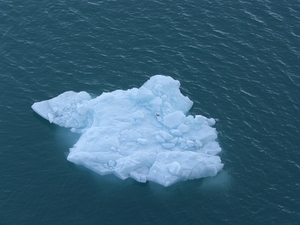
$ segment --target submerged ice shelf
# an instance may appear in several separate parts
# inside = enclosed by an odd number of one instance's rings
[[[114,173],[120,179],[132,178],[139,182],[153,181],[164,186],[168,186],[180,181],[191,179],[196,179],[215,175],[222,169],[223,165],[217,154],[222,150],[216,141],[217,133],[213,126],[216,120],[199,115],[186,115],[194,103],[189,98],[182,95],[179,89],[180,82],[167,76],[157,75],[150,78],[142,87],[125,90],[117,90],[110,93],[104,93],[93,99],[86,91],[78,92],[68,91],[52,99],[32,104],[32,109],[42,117],[60,126],[70,128],[72,131],[82,133],[76,144],[71,148],[67,159],[72,162],[86,167],[102,175]]]

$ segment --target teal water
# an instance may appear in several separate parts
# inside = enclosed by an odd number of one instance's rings
[[[258,0],[250,1],[143,1],[35,1],[5,0],[0,2],[0,91],[0,224],[298,224],[300,220],[299,203],[300,142],[299,138],[300,44],[300,4],[297,0],[276,1]],[[67,151],[76,141],[79,136],[45,121],[34,113],[30,107],[34,102],[48,99],[68,90],[86,91],[96,96],[104,92],[141,86],[149,77],[156,74],[169,75],[181,82],[181,92],[195,102],[191,112],[218,119],[215,126],[219,134],[219,142],[222,148],[221,157],[224,164],[224,170],[215,177],[180,183],[167,188],[152,183],[140,184],[130,179],[123,181],[113,176],[102,176],[68,162],[66,158]]]

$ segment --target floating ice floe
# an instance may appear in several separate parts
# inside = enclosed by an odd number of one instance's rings
[[[73,131],[81,133],[79,140],[71,149],[67,158],[70,162],[84,166],[102,175],[113,174],[122,179],[132,178],[139,182],[153,181],[164,186],[168,186],[180,181],[195,179],[216,175],[222,169],[223,165],[218,154],[221,150],[217,140],[217,131],[212,127],[215,123],[214,119],[198,115],[187,115],[193,104],[189,98],[182,95],[179,89],[180,82],[167,76],[157,75],[150,78],[142,87],[125,90],[117,90],[110,93],[104,93],[93,99],[86,91],[78,92],[68,91],[52,99],[32,104],[32,109],[41,116],[51,122],[63,127],[69,128]]]

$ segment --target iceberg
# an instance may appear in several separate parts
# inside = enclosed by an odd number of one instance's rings
[[[49,100],[34,103],[31,108],[38,114],[50,122],[69,129],[82,135],[70,150],[66,160],[84,166],[102,175],[113,174],[122,179],[132,178],[139,182],[152,181],[164,186],[169,186],[177,182],[214,176],[222,169],[223,165],[218,154],[221,150],[217,140],[217,130],[212,127],[215,123],[214,119],[199,115],[193,116],[188,114],[194,102],[180,92],[180,82],[168,76],[154,75],[140,87],[127,90],[118,90],[108,93],[103,93],[94,99],[85,91],[78,92],[70,91],[65,92]]]

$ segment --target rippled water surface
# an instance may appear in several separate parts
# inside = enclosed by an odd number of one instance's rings
[[[299,206],[300,142],[299,96],[300,88],[300,5],[298,0],[269,1],[265,0],[241,1],[170,1],[90,1],[2,0],[0,4],[0,127],[0,224],[189,224],[298,224],[300,220]],[[140,184],[130,179],[123,181],[113,176],[101,176],[65,160],[68,149],[77,141],[77,135],[51,124],[34,114],[30,107],[34,102],[48,99],[68,90],[79,91],[83,90],[95,95],[110,91],[141,86],[149,77],[156,74],[169,75],[181,82],[181,92],[195,102],[191,112],[218,119],[215,126],[219,133],[219,142],[222,148],[221,156],[225,169],[215,177],[179,183],[167,188],[152,183]]]

